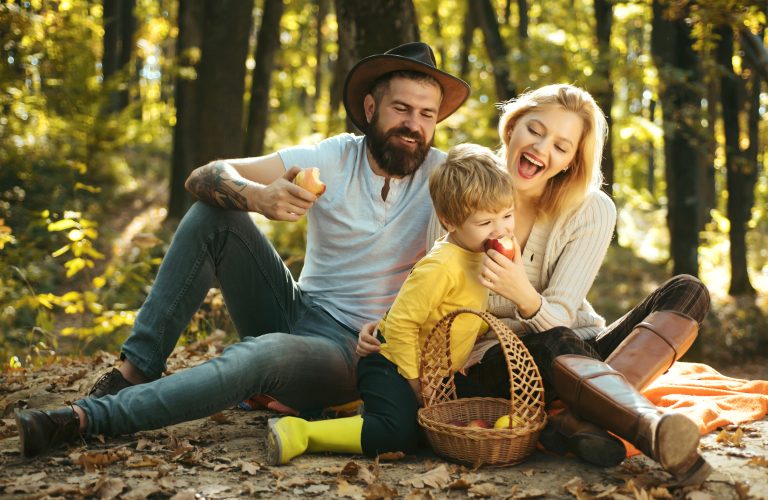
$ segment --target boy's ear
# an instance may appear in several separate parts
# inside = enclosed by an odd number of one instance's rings
[[[456,226],[447,222],[441,217],[438,216],[438,220],[439,220],[443,228],[448,232],[452,232],[456,230]]]

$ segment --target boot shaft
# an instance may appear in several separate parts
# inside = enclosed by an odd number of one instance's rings
[[[674,311],[656,311],[647,316],[645,320],[636,326],[617,348],[606,358],[606,363],[624,375],[629,383],[638,390],[642,390],[662,374],[691,347],[698,333],[698,323],[690,318]]]

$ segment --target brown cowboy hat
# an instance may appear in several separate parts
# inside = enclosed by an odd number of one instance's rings
[[[351,69],[346,78],[343,95],[345,108],[350,119],[361,131],[366,131],[367,123],[364,110],[364,99],[377,79],[388,73],[396,71],[414,71],[426,74],[436,79],[442,88],[443,96],[437,118],[438,123],[446,118],[459,108],[469,96],[471,86],[463,80],[437,69],[434,55],[432,49],[426,44],[422,42],[412,42],[398,46],[382,54],[372,55],[361,60]]]

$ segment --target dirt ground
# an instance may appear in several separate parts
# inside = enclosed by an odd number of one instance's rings
[[[62,359],[34,371],[5,372],[0,378],[0,497],[19,499],[44,498],[165,498],[182,499],[256,497],[271,498],[352,498],[356,499],[401,498],[412,499],[482,497],[487,498],[655,498],[726,499],[768,498],[768,418],[710,434],[702,440],[701,452],[716,470],[701,487],[676,488],[669,477],[657,464],[642,456],[631,457],[615,468],[601,469],[587,465],[574,458],[555,456],[538,451],[522,464],[504,467],[485,466],[475,470],[446,461],[425,450],[421,455],[374,460],[359,456],[308,455],[297,458],[288,466],[272,467],[265,465],[265,432],[270,412],[231,409],[209,418],[157,430],[76,445],[33,460],[24,460],[19,453],[13,413],[14,407],[53,408],[84,395],[95,379],[116,361],[114,356],[106,353],[87,359]],[[170,366],[174,371],[216,354],[220,346],[212,343],[177,349]],[[768,379],[766,362],[720,371],[735,377]]]

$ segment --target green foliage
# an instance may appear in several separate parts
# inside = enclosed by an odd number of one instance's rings
[[[129,84],[131,73],[127,68],[112,80],[103,83],[99,67],[102,42],[101,6],[82,0],[43,6],[42,2],[2,3],[0,11],[0,134],[5,140],[0,143],[0,236],[0,327],[5,332],[0,342],[0,359],[25,364],[41,358],[36,353],[57,349],[63,336],[72,335],[93,338],[129,327],[146,286],[146,276],[153,271],[148,255],[137,255],[133,261],[112,262],[110,242],[98,231],[105,217],[118,213],[119,204],[105,209],[108,201],[122,201],[137,186],[126,160],[132,153],[121,155],[128,143],[135,150],[145,147],[140,164],[148,164],[157,144],[168,143],[167,105],[157,104],[159,96],[152,98],[152,84],[142,86],[147,95],[116,115],[102,112],[112,92]],[[115,274],[143,283],[140,289],[129,289],[115,281]],[[150,117],[136,118],[137,110],[152,112]]]
[[[102,3],[84,0],[0,2],[0,233],[0,360],[6,367],[44,363],[54,352],[116,347],[128,331],[147,292],[172,234],[156,224],[159,214],[145,215],[170,171],[171,128],[174,123],[173,80],[177,77],[192,78],[199,48],[180,55],[172,49],[178,34],[173,3],[137,0],[134,60],[106,82],[100,70],[103,39]],[[550,83],[573,82],[597,94],[613,84],[613,152],[615,160],[615,198],[619,211],[619,248],[612,248],[591,300],[611,320],[623,313],[669,274],[669,235],[666,229],[666,192],[663,148],[665,131],[658,99],[660,89],[673,75],[657,71],[650,54],[651,2],[615,2],[610,61],[610,81],[597,77],[598,56],[592,3],[560,0],[546,3],[528,2],[528,37],[518,35],[520,16],[515,2],[493,2],[508,55],[506,62],[518,91]],[[333,12],[318,20],[318,1],[288,2],[281,25],[281,43],[270,90],[270,120],[265,151],[317,140],[344,130],[343,111],[331,107],[331,88],[338,49],[337,26]],[[765,292],[768,288],[768,176],[759,175],[748,240],[750,271],[761,294],[754,303],[743,303],[716,293],[707,343],[735,354],[765,347]],[[470,43],[467,78],[474,90],[468,103],[438,127],[434,144],[442,150],[462,141],[498,147],[496,96],[493,74],[480,28],[475,30]],[[688,5],[706,80],[702,86],[719,77],[712,58],[715,24],[722,21],[757,31],[767,22],[756,2],[669,0],[669,16],[680,15]],[[415,0],[421,38],[434,47],[441,68],[458,75],[467,0]],[[713,291],[727,288],[729,259],[728,220],[724,215],[727,191],[720,187],[711,220],[702,233],[701,276]],[[296,277],[303,263],[306,223],[274,223],[258,220]],[[217,330],[234,331],[219,291],[213,290],[185,334],[191,341]],[[708,117],[691,117],[709,137],[706,147],[714,165],[717,187],[725,185],[723,138],[715,103],[707,103]],[[131,103],[118,113],[105,112],[111,96],[118,90],[127,90]],[[322,50],[317,54],[316,24],[322,28]],[[768,142],[768,132],[761,121],[760,144]],[[262,2],[256,2],[255,26],[259,27]],[[736,71],[744,71],[738,54],[733,60]],[[161,232],[154,239],[141,232]],[[602,275],[611,277],[604,289]]]

